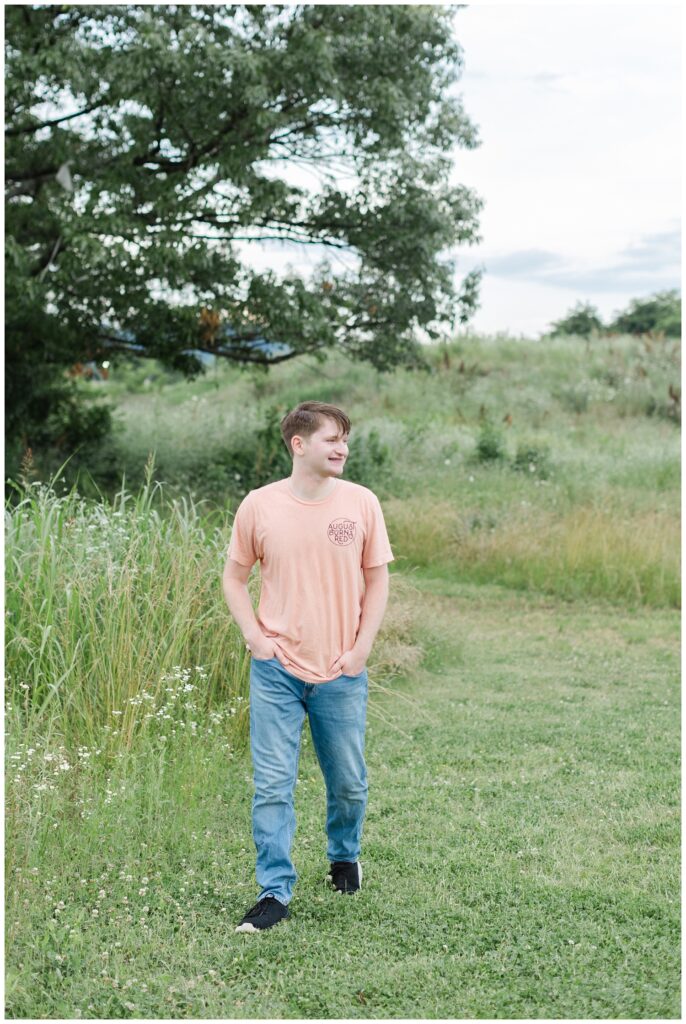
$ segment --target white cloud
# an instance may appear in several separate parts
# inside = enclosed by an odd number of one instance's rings
[[[654,288],[679,287],[680,230],[677,226],[673,230],[644,236],[638,243],[627,245],[620,254],[621,260],[613,264],[593,266],[583,262],[579,264],[557,252],[537,248],[521,249],[488,258],[484,261],[487,275],[497,278],[521,279],[527,281],[536,280],[540,283],[594,292],[621,291],[633,294],[646,292]]]

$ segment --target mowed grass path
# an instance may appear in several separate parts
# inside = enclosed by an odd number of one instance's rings
[[[111,799],[84,822],[66,812],[55,828],[41,827],[31,848],[15,851],[20,874],[9,866],[6,929],[8,1015],[16,1017],[335,1018],[675,1018],[679,1017],[679,617],[673,610],[628,611],[588,601],[568,603],[486,585],[455,584],[418,576],[418,616],[442,642],[433,644],[426,666],[385,694],[371,686],[367,751],[370,793],[363,843],[364,890],[353,898],[333,895],[325,885],[324,787],[307,733],[300,761],[294,858],[299,874],[289,920],[263,935],[235,935],[234,923],[257,896],[250,822],[250,760],[198,742],[158,764],[121,763],[121,786],[110,780]]]

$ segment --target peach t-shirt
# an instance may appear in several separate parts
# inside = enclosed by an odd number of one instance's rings
[[[341,654],[354,646],[360,623],[364,586],[362,570],[394,561],[379,500],[368,487],[338,478],[332,492],[320,501],[305,501],[292,494],[289,477],[250,491],[236,510],[227,555],[247,567],[260,560],[261,590],[256,621],[266,636],[273,638],[283,665],[304,682],[320,683],[339,676],[328,675],[331,664]]]

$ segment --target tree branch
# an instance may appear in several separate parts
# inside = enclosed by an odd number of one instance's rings
[[[30,276],[35,277],[43,274],[54,260],[60,251],[64,250],[67,246],[61,234],[55,242],[46,250],[36,266],[30,270]]]
[[[275,241],[283,241],[298,244],[324,245],[332,248],[349,249],[353,249],[348,243],[337,242],[322,238],[293,237],[286,235],[260,235],[256,236],[222,235],[194,234],[187,233],[187,237],[197,239],[224,241],[244,241],[248,242]]]
[[[41,182],[55,175],[59,169],[59,163],[38,172],[33,171],[11,174],[13,173],[6,173],[5,177],[7,181],[24,182],[36,183]]]
[[[79,111],[46,121],[23,126],[6,128],[5,133],[6,136],[18,136],[22,134],[29,134],[37,132],[43,128],[55,126],[69,120],[79,117],[96,109],[104,105],[105,100],[94,103]]]
[[[221,348],[210,347],[199,342],[197,344],[193,343],[193,350],[199,351],[219,357],[242,363],[252,363],[260,365],[272,365],[289,360],[303,354],[302,351],[295,351],[271,357],[255,354],[245,349],[241,349],[234,352]],[[160,358],[161,356],[139,351],[146,348],[137,343],[125,342],[115,336],[100,332],[97,337],[108,343],[108,347],[123,351],[138,351],[144,357]],[[238,340],[254,340],[254,336],[245,335]]]

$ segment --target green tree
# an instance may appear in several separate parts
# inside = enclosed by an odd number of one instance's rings
[[[455,264],[442,253],[480,240],[476,233],[482,201],[470,188],[449,184],[451,148],[478,146],[477,130],[449,88],[462,71],[462,49],[453,36],[453,18],[461,5],[264,5],[7,5],[6,17],[6,433],[26,445],[79,436],[79,425],[94,439],[108,430],[106,409],[79,418],[78,395],[63,374],[73,362],[102,356],[106,342],[115,365],[126,338],[134,338],[152,356],[192,377],[203,368],[188,350],[204,349],[241,363],[272,362],[309,353],[321,360],[334,346],[381,369],[423,365],[417,328],[436,336],[442,323],[466,322],[477,306],[479,270],[455,284]],[[309,280],[292,269],[284,275],[250,269],[237,244],[279,239],[323,254]],[[293,167],[309,170],[319,181],[312,189],[286,179]],[[289,348],[271,356],[251,344],[260,337],[281,341]],[[347,253],[347,267],[332,263]]]
[[[603,331],[603,325],[597,309],[589,303],[583,303],[579,302],[565,317],[552,323],[549,330],[550,336],[571,335],[587,337],[593,333]]]
[[[618,314],[608,327],[610,331],[629,334],[637,334],[662,332],[668,337],[680,338],[681,334],[681,303],[677,288],[654,293],[651,297],[632,300],[627,310]]]

